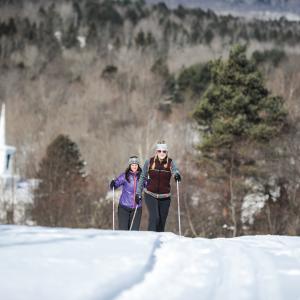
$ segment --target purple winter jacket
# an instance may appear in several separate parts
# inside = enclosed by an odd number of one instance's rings
[[[132,209],[136,207],[135,196],[138,184],[138,180],[139,178],[138,173],[134,173],[130,171],[129,174],[129,183],[126,179],[125,176],[125,172],[119,175],[119,176],[115,181],[115,188],[122,186],[122,193],[119,202],[120,205],[127,207]],[[139,207],[143,206],[141,202],[138,206]]]

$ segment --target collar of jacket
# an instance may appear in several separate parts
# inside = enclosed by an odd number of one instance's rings
[[[157,162],[161,164],[166,164],[167,162],[167,157],[168,159],[167,155],[163,160],[159,160],[159,158],[157,157],[155,162]]]
[[[135,172],[132,172],[130,169],[129,173],[130,175],[137,176],[139,173],[139,171]]]

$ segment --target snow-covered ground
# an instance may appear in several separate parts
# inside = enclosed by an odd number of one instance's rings
[[[0,298],[4,300],[61,300],[92,300],[109,299],[126,300],[163,299],[252,300],[300,300],[300,238],[281,236],[252,236],[228,239],[183,238],[171,233],[129,232],[89,229],[67,229],[0,225]]]

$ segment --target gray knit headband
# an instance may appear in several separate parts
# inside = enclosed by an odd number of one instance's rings
[[[158,143],[156,146],[156,151],[160,150],[167,151],[168,151],[168,148],[166,143]]]
[[[139,166],[139,159],[136,157],[130,157],[128,163],[129,165],[134,164],[138,164]]]

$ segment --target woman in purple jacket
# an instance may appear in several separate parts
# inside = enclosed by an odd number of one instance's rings
[[[139,230],[142,212],[142,206],[141,202],[136,204],[135,200],[135,196],[141,171],[138,158],[137,156],[133,156],[129,158],[129,164],[128,168],[124,172],[119,175],[117,179],[111,181],[110,186],[111,189],[115,188],[116,189],[122,185],[122,193],[119,201],[118,212],[118,221],[120,230],[129,230],[132,222],[132,230]],[[137,208],[136,213],[133,221],[133,218],[136,206]]]

